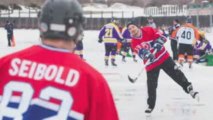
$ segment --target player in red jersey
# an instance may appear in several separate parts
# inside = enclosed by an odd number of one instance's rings
[[[82,26],[83,22],[82,11],[81,7],[77,0],[47,0],[43,6],[39,18],[39,28],[41,33],[42,45],[35,45],[26,49],[4,57],[0,59],[0,120],[9,120],[13,119],[18,120],[94,120],[118,120],[118,116],[109,87],[102,75],[92,67],[86,63],[73,53],[72,53],[79,38],[83,31]]]
[[[156,100],[156,92],[158,81],[159,74],[161,69],[167,74],[178,84],[183,88],[185,92],[190,94],[193,98],[198,98],[198,92],[193,91],[193,89],[192,85],[187,79],[183,73],[183,72],[179,70],[175,63],[169,55],[163,44],[166,42],[166,38],[164,37],[157,31],[151,27],[145,27],[141,28],[137,27],[137,26],[134,21],[132,21],[127,24],[127,27],[131,34],[132,38],[131,46],[135,51],[141,59],[143,59],[145,64],[149,59],[149,64],[146,64],[147,78],[148,99],[147,100],[148,107],[145,111],[145,113],[151,113],[155,106]],[[155,55],[154,51],[157,51]]]

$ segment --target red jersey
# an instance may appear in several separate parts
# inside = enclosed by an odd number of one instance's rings
[[[140,48],[144,48],[150,50],[152,54],[154,51],[153,45],[155,40],[160,37],[163,37],[159,32],[151,27],[144,27],[140,29],[142,33],[142,36],[139,38],[132,38],[131,46],[134,50],[137,54],[138,53]],[[149,71],[155,68],[160,65],[168,58],[169,58],[169,54],[165,48],[164,46],[160,51],[155,54],[155,60],[151,63],[146,66],[146,70]],[[146,63],[146,60],[144,60],[144,63]]]
[[[48,120],[118,120],[118,116],[116,110],[108,85],[102,75],[82,60],[78,56],[63,49],[58,49],[42,45],[36,45],[22,51],[9,55],[0,59],[0,119],[8,120],[12,118],[23,120],[39,120],[43,119]]]

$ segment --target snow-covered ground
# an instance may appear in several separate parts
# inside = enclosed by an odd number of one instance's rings
[[[127,74],[133,75],[138,73],[143,65],[141,61],[134,63],[132,59],[128,58],[126,63],[121,63],[121,57],[117,56],[117,61],[118,67],[112,67],[110,66],[106,68],[104,65],[104,48],[103,44],[99,44],[97,36],[99,31],[85,31],[84,44],[84,55],[87,62],[92,65],[102,73],[107,80],[109,84],[112,91],[113,95],[119,114],[120,120],[212,120],[213,118],[212,109],[213,111],[213,97],[212,93],[213,89],[213,67],[206,66],[194,64],[192,70],[188,69],[187,64],[183,69],[183,71],[187,77],[194,85],[194,89],[200,92],[201,101],[198,102],[191,98],[191,96],[187,94],[174,82],[162,71],[159,78],[157,102],[156,107],[151,116],[147,116],[143,113],[146,108],[146,100],[147,96],[146,85],[146,75],[147,74],[143,73],[136,83],[133,84],[128,81]],[[30,46],[34,44],[40,44],[39,34],[38,30],[24,30],[26,29],[15,30],[14,33],[16,40],[16,47],[7,47],[7,42],[6,33],[4,29],[0,29],[0,57],[22,49]],[[207,38],[213,43],[213,33],[207,33]],[[167,50],[171,53],[169,40],[166,44]]]

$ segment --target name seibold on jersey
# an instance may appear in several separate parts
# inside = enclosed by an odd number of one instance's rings
[[[11,76],[15,76],[27,78],[36,80],[38,81],[43,80],[50,81],[70,87],[74,86],[77,84],[79,80],[79,76],[80,76],[78,71],[74,69],[69,69],[65,68],[62,66],[57,66],[53,64],[51,65],[44,64],[35,62],[28,60],[23,59],[15,58],[11,60],[11,66],[9,69],[9,73]]]

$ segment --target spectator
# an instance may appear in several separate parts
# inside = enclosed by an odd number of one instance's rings
[[[152,27],[156,29],[157,27],[152,17],[150,16],[147,18],[148,24],[146,25]]]
[[[5,29],[7,32],[8,46],[11,47],[12,46],[11,42],[12,44],[13,35],[13,31],[14,27],[13,23],[12,23],[8,21],[6,21]]]

